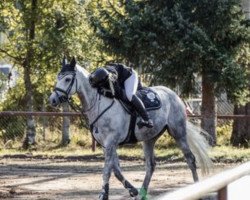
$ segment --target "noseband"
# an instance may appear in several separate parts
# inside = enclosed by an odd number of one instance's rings
[[[63,79],[66,75],[72,74],[73,76],[70,83],[68,88],[66,89],[68,90],[64,90],[60,88],[56,87],[55,87],[54,91],[58,97],[60,103],[68,102],[69,98],[70,98],[69,95],[73,86],[73,85],[76,80],[76,91],[77,89],[77,85],[76,72],[71,72],[73,73],[59,74],[59,76],[57,76],[61,78],[58,78],[59,80]],[[61,95],[57,92],[60,92],[64,94],[62,95]]]

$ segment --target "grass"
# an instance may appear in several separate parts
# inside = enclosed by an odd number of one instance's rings
[[[6,156],[4,155],[13,156],[17,156],[24,155],[37,157],[56,158],[84,157],[89,156],[94,158],[99,157],[103,158],[103,153],[101,148],[97,147],[96,151],[92,152],[90,148],[76,147],[72,147],[68,147],[51,149],[46,151],[40,150],[25,151],[21,150],[11,149],[0,149],[0,156]],[[210,157],[216,162],[244,162],[250,160],[250,149],[238,148],[233,147],[229,146],[218,146],[211,149],[210,153]],[[157,157],[157,160],[162,161],[180,161],[184,160],[181,151],[177,148],[172,147],[168,148],[156,148],[155,153]],[[127,159],[131,160],[134,159],[143,160],[144,156],[143,155],[143,151],[140,144],[135,146],[136,147],[128,146],[118,148],[118,153],[121,159]]]
[[[210,154],[213,159],[217,161],[221,161],[242,162],[249,161],[250,159],[250,148],[238,148],[230,146],[217,146],[219,147],[215,147],[212,149]]]
[[[60,134],[47,134],[50,136],[45,140],[41,137],[37,136],[37,143],[38,145],[31,148],[27,151],[21,150],[21,140],[14,141],[8,142],[2,146],[5,148],[0,148],[0,156],[11,155],[9,156],[20,155],[29,155],[41,157],[49,157],[53,158],[58,157],[73,157],[82,156],[80,157],[88,156],[99,157],[103,158],[103,153],[101,148],[98,146],[95,152],[91,152],[91,138],[89,134],[81,132],[77,133],[77,128],[72,135],[70,144],[66,147],[60,146]],[[232,130],[232,123],[230,122],[217,128],[217,140],[218,146],[212,148],[209,154],[212,159],[217,162],[223,161],[224,162],[240,162],[250,160],[250,148],[237,148],[230,146],[230,138]],[[175,161],[184,160],[181,151],[176,146],[175,141],[167,134],[162,135],[156,143],[155,153],[158,160]],[[141,143],[132,146],[128,145],[119,148],[118,151],[119,156],[123,159],[143,159],[143,152]]]
[[[242,162],[249,161],[250,159],[250,149],[242,148],[237,148],[230,146],[217,146],[213,148],[212,147],[209,153],[210,157],[216,162]],[[155,149],[155,153],[158,159],[158,160],[162,160],[175,161],[183,160],[183,155],[179,148],[172,147],[164,149],[162,148],[157,148]],[[131,150],[127,148],[122,148],[118,151],[120,156],[129,157],[133,157],[139,159],[139,158],[143,158],[143,154],[142,149],[137,147]]]

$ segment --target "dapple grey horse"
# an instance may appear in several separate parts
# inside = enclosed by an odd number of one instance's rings
[[[74,58],[68,64],[64,58],[62,68],[59,74],[55,88],[49,99],[52,106],[56,106],[63,102],[67,101],[73,95],[77,93],[81,102],[82,110],[93,127],[92,134],[96,141],[103,146],[105,161],[103,172],[103,184],[99,199],[106,200],[109,195],[109,181],[112,170],[115,176],[124,186],[129,192],[130,196],[134,197],[138,196],[138,191],[123,175],[121,170],[117,153],[117,149],[119,144],[124,141],[127,136],[130,120],[130,116],[122,106],[118,100],[113,100],[104,96],[100,96],[96,88],[92,88],[89,82],[89,72],[77,64]],[[154,149],[155,143],[161,134],[166,130],[173,137],[183,153],[188,165],[191,170],[194,181],[198,181],[198,177],[196,163],[200,164],[202,171],[207,172],[209,169],[211,161],[207,153],[208,146],[206,140],[202,134],[200,129],[187,121],[186,111],[183,102],[173,91],[166,87],[162,86],[151,87],[159,96],[162,102],[161,109],[149,111],[149,115],[153,120],[154,124],[154,128],[135,128],[135,135],[138,141],[142,141],[145,158],[146,174],[140,191],[145,194],[138,197],[142,199],[146,199],[146,193],[153,173],[155,169],[155,162]]]

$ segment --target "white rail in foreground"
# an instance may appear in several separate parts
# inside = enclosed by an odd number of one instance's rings
[[[155,200],[196,200],[205,196],[212,192],[218,192],[218,199],[221,200],[226,200],[227,198],[227,185],[240,178],[245,176],[250,175],[250,161],[239,166],[229,170],[227,170],[211,177],[204,180],[183,188],[171,193],[161,195],[155,198]]]

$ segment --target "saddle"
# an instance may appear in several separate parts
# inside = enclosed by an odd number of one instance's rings
[[[143,87],[139,89],[136,94],[142,101],[147,111],[152,110],[156,110],[160,108],[161,108],[161,101],[159,96],[155,91],[150,88],[146,87]],[[125,140],[121,143],[119,145],[129,144],[133,144],[137,142],[138,141],[135,135],[135,130],[137,115],[136,111],[132,108],[134,107],[126,101],[119,100],[121,104],[127,111],[131,116],[130,123],[127,136]]]

